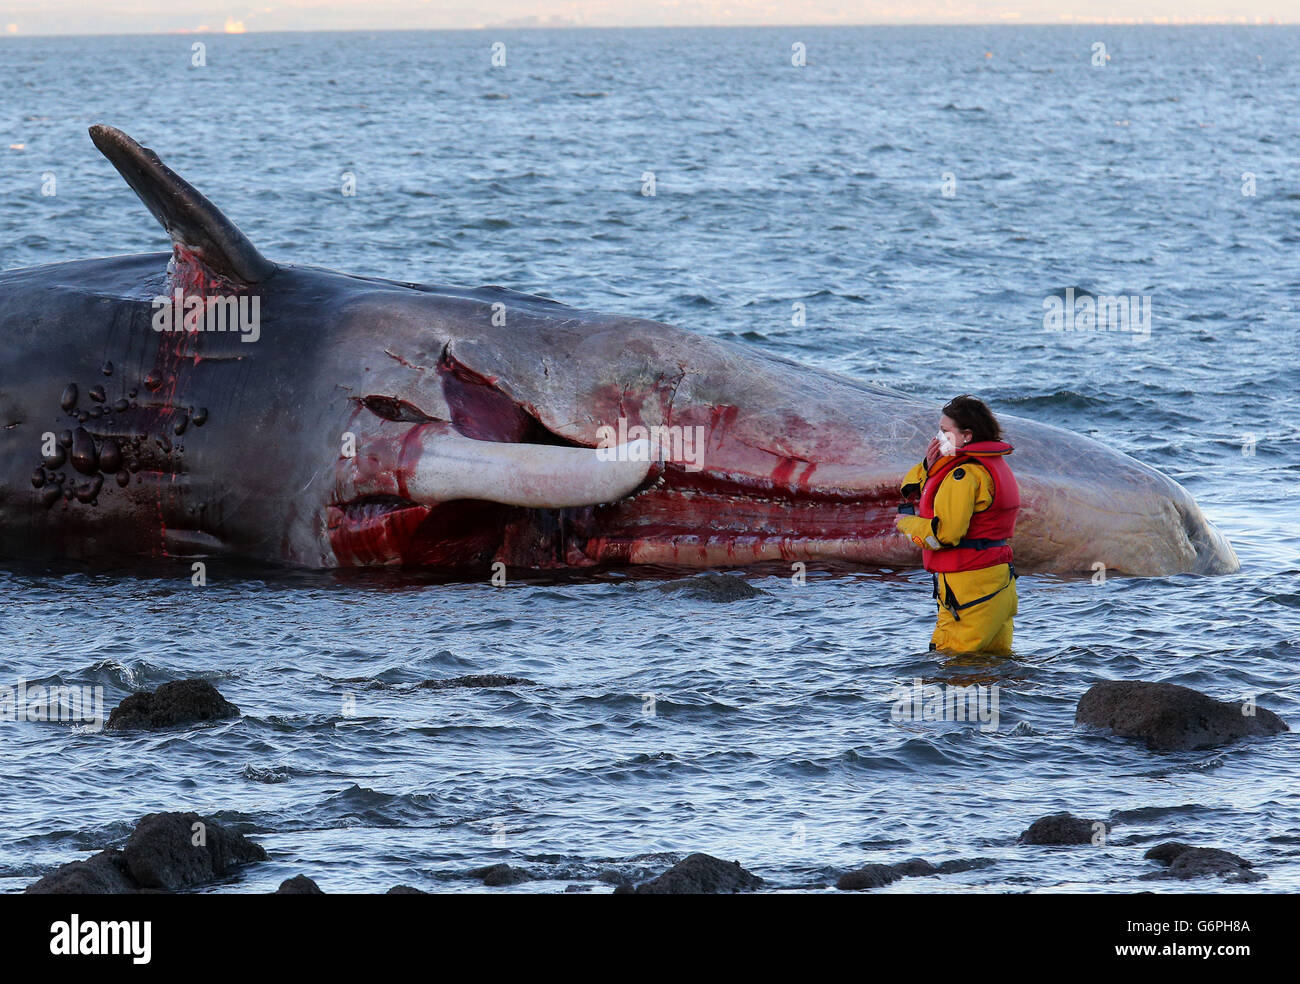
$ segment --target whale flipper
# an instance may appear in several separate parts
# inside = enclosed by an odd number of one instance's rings
[[[235,283],[256,283],[269,279],[277,267],[264,257],[232,222],[204,196],[164,164],[153,151],[142,146],[122,131],[106,125],[95,125],[88,128],[92,141],[115,167],[170,236],[174,246],[182,246],[213,272]]]

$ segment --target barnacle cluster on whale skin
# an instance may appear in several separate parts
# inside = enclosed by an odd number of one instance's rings
[[[58,433],[52,453],[42,456],[42,462],[33,472],[31,482],[43,506],[48,509],[60,500],[95,505],[107,478],[112,478],[121,488],[129,485],[132,474],[144,467],[142,460],[153,455],[150,435],[146,433],[128,436],[93,435],[84,425],[96,420],[138,409],[138,388],[131,388],[111,402],[105,384],[97,383],[85,390],[91,404],[84,408],[80,405],[81,389],[76,382],[69,382],[60,398],[60,410],[78,425]],[[152,436],[152,443],[165,456],[184,451],[183,445],[175,445],[166,430],[179,438],[191,426],[202,427],[209,417],[207,408],[175,408],[166,420],[167,428]],[[149,372],[142,383],[150,393],[160,390],[165,380],[157,372]],[[101,368],[102,375],[111,380],[114,374],[114,364],[106,361]],[[64,468],[70,463],[73,473],[65,473]]]

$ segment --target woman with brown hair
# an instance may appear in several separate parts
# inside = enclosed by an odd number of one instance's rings
[[[932,572],[938,614],[929,649],[1010,654],[1018,598],[1010,543],[1020,502],[1017,483],[1005,459],[1014,449],[1002,440],[1001,427],[987,405],[969,394],[956,397],[943,407],[939,434],[931,441],[923,461],[909,470],[901,488],[904,500],[918,500],[900,507],[897,528],[922,548],[923,567]]]

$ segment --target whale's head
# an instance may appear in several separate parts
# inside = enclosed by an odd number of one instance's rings
[[[460,565],[495,562],[532,567],[626,564],[733,566],[763,562],[831,562],[913,567],[920,559],[916,547],[894,530],[902,476],[920,457],[939,420],[939,405],[799,365],[753,347],[650,321],[600,314],[497,288],[462,289],[367,282],[339,306],[335,355],[321,364],[320,392],[347,378],[348,412],[337,428],[356,437],[355,457],[337,459],[327,524],[334,563]],[[1233,550],[1180,485],[1131,457],[1057,427],[1004,414],[1000,419],[1015,451],[1008,460],[1021,486],[1022,508],[1013,547],[1022,570],[1147,575],[1230,572],[1239,566]]]

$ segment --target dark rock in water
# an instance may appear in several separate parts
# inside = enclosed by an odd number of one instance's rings
[[[565,887],[565,893],[582,893],[592,891],[592,886],[580,884],[570,884]]]
[[[158,813],[148,815],[140,821],[123,850],[131,877],[142,887],[174,891],[224,877],[243,864],[267,859],[267,853],[261,846],[194,813]]]
[[[273,894],[325,894],[311,878],[301,874],[292,878],[285,880]]]
[[[667,871],[635,887],[635,894],[726,894],[752,890],[761,887],[763,880],[742,868],[737,860],[729,863],[703,853],[696,853],[690,855]],[[629,894],[631,886],[620,885],[615,894]]]
[[[128,872],[123,854],[120,850],[109,849],[101,852],[83,861],[74,861],[65,864],[26,888],[25,892],[31,894],[123,894],[136,892],[138,888]]]
[[[428,679],[416,685],[417,689],[484,688],[493,688],[520,685],[534,686],[536,682],[523,678],[504,675],[488,674],[484,675],[469,675],[452,678],[436,679]]]
[[[881,887],[905,877],[911,877],[954,873],[988,867],[995,862],[991,859],[954,859],[935,865],[923,859],[918,858],[894,864],[874,863],[841,875],[835,886],[842,890],[861,890]]]
[[[595,875],[599,882],[615,885],[615,894],[626,894],[634,891],[634,883],[626,874],[612,869],[603,869]]]
[[[679,594],[693,600],[723,603],[752,598],[768,593],[748,583],[743,577],[722,574],[714,572],[709,572],[664,584],[656,585],[655,589],[667,594]]]
[[[923,859],[917,858],[896,864],[893,866],[896,873],[901,877],[921,876],[939,873],[940,869],[931,863]]]
[[[1167,866],[1171,864],[1176,857],[1191,849],[1191,845],[1178,842],[1170,841],[1149,849],[1144,856],[1147,859],[1154,860]]]
[[[135,693],[127,697],[111,712],[106,727],[110,729],[158,729],[201,721],[215,720],[240,716],[239,708],[223,698],[211,683],[197,678],[162,684],[156,691]]]
[[[1153,872],[1142,876],[1142,880],[1173,878],[1182,880],[1200,877],[1220,876],[1231,882],[1248,883],[1262,880],[1267,876],[1251,870],[1253,863],[1222,849],[1196,847],[1178,842],[1166,842],[1147,851],[1144,857],[1167,866],[1169,870],[1162,872]]]
[[[836,887],[842,890],[857,890],[880,887],[904,877],[896,871],[893,865],[874,863],[844,874],[837,880]]]
[[[267,859],[267,854],[261,846],[193,813],[159,813],[147,815],[139,823],[122,850],[106,850],[84,861],[69,862],[25,889],[31,894],[119,894],[156,891],[172,892],[228,876],[238,865]]]
[[[469,876],[481,879],[482,883],[486,886],[494,887],[512,885],[532,880],[532,875],[525,870],[503,863],[498,864],[472,870],[468,872]]]
[[[1120,736],[1143,739],[1151,750],[1163,752],[1216,747],[1249,736],[1263,736],[1290,730],[1287,724],[1271,711],[1235,702],[1221,702],[1192,689],[1172,684],[1134,681],[1103,681],[1092,686],[1079,701],[1075,722],[1108,729]]]
[[[422,890],[406,885],[398,885],[389,889],[386,894],[430,894]]]
[[[940,863],[934,867],[934,874],[948,874],[981,869],[989,867],[996,863],[995,859],[987,858],[976,858],[972,859],[954,859]]]
[[[605,883],[618,885],[629,881],[626,875],[613,869],[603,869],[596,874],[597,880]]]
[[[1094,834],[1094,823],[1102,823],[1102,829],[1096,832],[1109,834],[1110,826],[1101,821],[1094,821],[1074,816],[1066,811],[1040,818],[1032,823],[1018,838],[1018,843],[1036,845],[1068,845],[1091,844]]]

